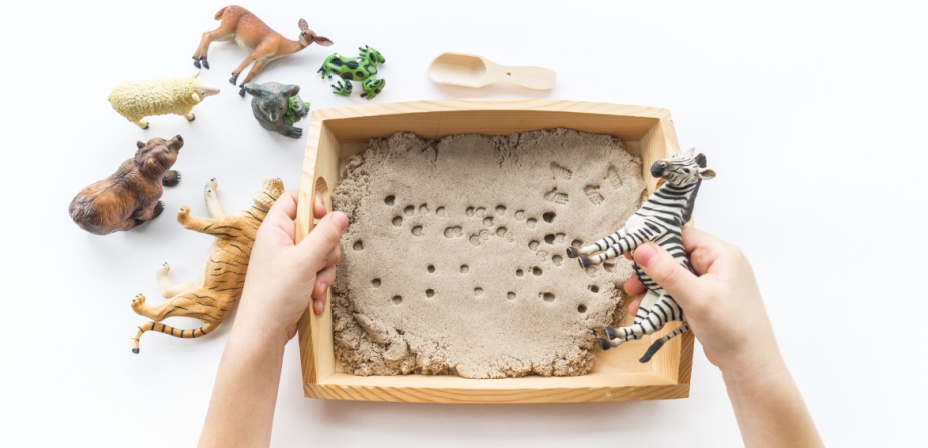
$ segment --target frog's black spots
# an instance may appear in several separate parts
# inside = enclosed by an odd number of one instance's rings
[[[358,240],[353,244],[353,248],[355,251],[359,251],[363,250],[364,247],[363,242],[362,240]]]
[[[584,189],[584,193],[593,205],[598,205],[603,204],[604,198],[600,192],[600,185],[587,185]]]
[[[573,174],[572,171],[562,166],[555,162],[550,163],[550,167],[552,174],[555,179],[570,180]]]
[[[623,185],[623,181],[616,167],[610,164],[607,169],[606,178],[609,181],[613,188],[618,189]]]
[[[568,204],[569,200],[567,193],[559,192],[556,187],[548,192],[544,194],[544,200],[555,204],[564,205]]]
[[[385,197],[384,202],[387,206],[393,206],[395,203],[395,196],[393,195],[389,195]]]

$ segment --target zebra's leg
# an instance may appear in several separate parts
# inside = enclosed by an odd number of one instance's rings
[[[643,357],[638,361],[641,363],[647,363],[660,348],[669,340],[689,330],[689,326],[687,322],[685,322],[675,330],[654,342],[647,350]]]
[[[627,233],[624,227],[611,235],[599,240],[592,244],[577,249],[573,247],[568,247],[566,253],[569,258],[575,258],[581,255],[588,255],[595,252],[607,250],[609,248],[614,245],[627,234]]]
[[[177,285],[173,285],[168,276],[170,269],[168,262],[164,262],[156,273],[156,279],[157,279],[161,295],[166,299],[170,299],[175,296],[186,290],[194,288],[197,285],[193,282]]]
[[[633,323],[628,326],[615,329],[611,327],[605,327],[604,330],[608,339],[599,339],[599,344],[603,350],[608,350],[630,340],[637,340],[658,330],[668,321],[667,316],[662,307],[659,312],[655,305],[665,297],[670,297],[654,291],[648,291],[642,301]]]

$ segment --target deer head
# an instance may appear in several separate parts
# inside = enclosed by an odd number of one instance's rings
[[[319,36],[309,28],[307,22],[302,18],[298,21],[298,25],[301,31],[299,38],[300,46],[306,47],[314,42],[322,46],[329,46],[333,44],[331,40],[325,37]]]

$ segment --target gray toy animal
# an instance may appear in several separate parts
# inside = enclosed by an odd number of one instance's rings
[[[302,129],[292,125],[307,115],[310,104],[302,101],[298,95],[300,87],[296,85],[286,85],[274,82],[269,82],[264,84],[248,83],[244,85],[244,90],[253,96],[252,103],[253,112],[260,125],[267,130],[279,133],[292,138],[299,138],[302,134]]]
[[[165,205],[160,201],[163,191],[162,186],[174,186],[180,181],[179,172],[170,169],[173,165],[183,144],[183,139],[179,134],[171,139],[154,138],[145,143],[138,140],[136,156],[123,162],[114,174],[83,189],[73,199],[69,208],[71,218],[83,229],[93,234],[102,235],[130,229],[161,214]]]

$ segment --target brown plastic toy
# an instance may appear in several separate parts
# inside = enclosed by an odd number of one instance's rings
[[[139,353],[139,340],[145,331],[158,331],[178,338],[195,338],[208,334],[219,326],[241,295],[256,233],[270,208],[283,192],[283,182],[279,179],[266,179],[262,188],[254,197],[254,204],[248,209],[235,214],[226,215],[216,194],[217,180],[211,179],[206,185],[204,193],[209,218],[196,218],[189,215],[189,207],[183,206],[178,213],[177,220],[187,229],[215,236],[215,241],[209,252],[205,269],[199,281],[176,286],[168,279],[169,265],[165,262],[156,273],[162,296],[169,299],[157,305],[147,305],[145,295],[139,294],[133,300],[131,306],[136,313],[153,320],[138,327],[131,343],[132,352]],[[190,330],[179,329],[160,323],[164,318],[177,316],[197,318],[205,322],[204,326]]]
[[[207,51],[211,42],[233,40],[241,47],[252,52],[232,73],[230,83],[235,85],[239,74],[250,64],[255,63],[240,86],[239,94],[244,97],[245,91],[243,86],[251,81],[271,61],[300,51],[314,42],[322,46],[329,46],[333,44],[330,39],[320,36],[308,28],[307,22],[302,18],[297,22],[301,32],[297,41],[287,39],[272,29],[256,16],[244,8],[236,5],[230,5],[219,10],[215,16],[215,20],[222,20],[217,30],[205,32],[193,57],[195,66],[210,69],[207,59]]]
[[[179,134],[170,140],[154,138],[145,143],[138,141],[136,156],[125,161],[114,174],[83,189],[74,197],[69,207],[70,216],[81,228],[91,233],[102,235],[133,228],[146,221],[156,218],[163,211],[164,205],[160,200],[163,192],[163,186],[174,186],[180,181],[180,174],[171,168],[175,162],[179,151],[183,144],[183,138]]]

